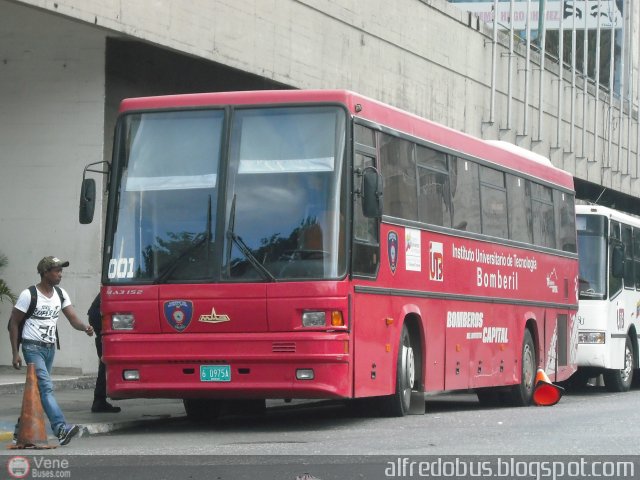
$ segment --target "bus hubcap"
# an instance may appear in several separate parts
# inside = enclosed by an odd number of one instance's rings
[[[631,373],[633,361],[632,351],[626,345],[625,350],[625,360],[624,367],[621,371],[621,378],[623,382],[627,382],[629,380]]]
[[[412,390],[415,382],[415,365],[413,349],[409,346],[403,345],[404,371],[405,383],[405,387],[408,391]]]
[[[533,355],[529,345],[527,343],[524,348],[523,357],[523,376],[524,384],[527,390],[531,390],[533,386],[534,370],[534,366]]]

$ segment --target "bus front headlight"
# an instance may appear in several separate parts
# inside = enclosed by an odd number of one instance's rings
[[[119,313],[112,315],[111,325],[113,330],[133,330],[135,322],[134,315],[129,313]]]
[[[605,332],[578,332],[578,344],[604,344],[606,336]]]
[[[302,313],[302,325],[305,327],[326,327],[326,315],[324,311],[307,311]]]

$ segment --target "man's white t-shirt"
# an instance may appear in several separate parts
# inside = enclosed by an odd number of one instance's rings
[[[22,339],[35,340],[48,343],[56,343],[56,326],[60,311],[71,304],[68,293],[63,289],[59,287],[62,291],[65,303],[61,305],[60,298],[54,288],[51,298],[47,297],[36,288],[37,294],[37,302],[36,307],[30,318],[26,319],[23,330]],[[21,292],[21,293],[14,307],[26,314],[31,302],[31,294],[28,288]]]

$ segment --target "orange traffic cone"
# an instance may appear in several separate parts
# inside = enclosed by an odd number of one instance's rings
[[[8,446],[11,449],[22,449],[31,448],[40,449],[55,448],[55,446],[48,445],[44,419],[45,415],[42,407],[35,368],[35,364],[31,363],[27,365],[27,373],[23,396],[23,400],[16,444]]]
[[[551,406],[558,403],[564,391],[562,387],[556,385],[551,382],[543,369],[538,369],[536,375],[533,396],[533,402],[539,406]]]

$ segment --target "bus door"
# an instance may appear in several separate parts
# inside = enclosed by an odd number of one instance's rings
[[[563,313],[553,310],[547,310],[545,316],[545,328],[544,349],[541,353],[545,356],[539,361],[539,365],[543,368],[549,377],[555,382],[559,372],[567,368],[569,364],[570,346],[570,335],[571,331],[570,318],[567,313]]]
[[[385,315],[389,309],[390,297],[357,292],[360,282],[356,281],[353,309],[354,359],[354,374],[355,396],[390,394],[395,389],[394,374],[395,361],[390,360],[393,356],[385,348],[386,344],[395,346],[398,340],[391,337],[392,330],[384,323]],[[362,278],[362,284],[367,284],[376,279],[378,274],[380,254],[379,229],[379,218],[366,218],[363,214],[360,194],[353,194],[352,271],[354,278]],[[372,145],[367,146],[359,144],[354,156],[353,175],[353,191],[361,189],[363,170],[367,167],[376,167],[375,150]],[[372,130],[360,128],[371,133],[370,142],[365,137],[362,142],[373,144],[374,139]]]

